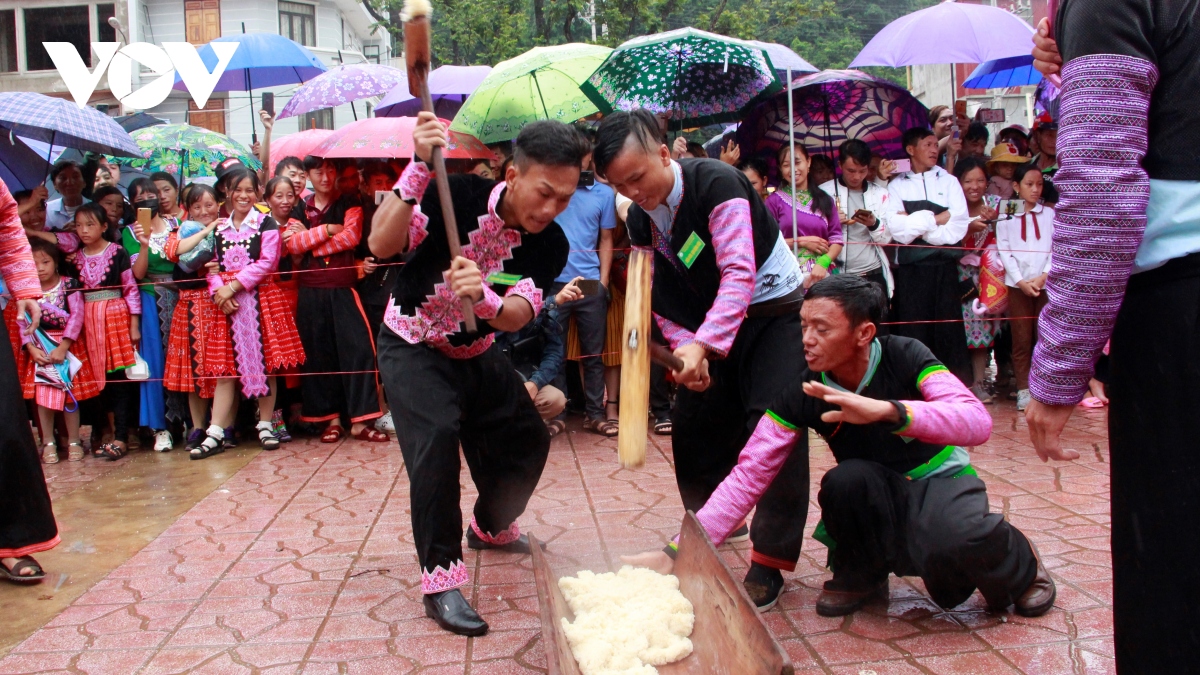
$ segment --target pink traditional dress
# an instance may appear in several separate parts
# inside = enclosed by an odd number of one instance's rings
[[[71,380],[70,398],[79,401],[94,397],[100,393],[103,376],[93,373],[88,356],[87,341],[83,332],[85,304],[81,291],[81,285],[75,278],[64,277],[51,289],[43,292],[39,304],[41,311],[40,329],[56,342],[66,339],[74,341],[69,352],[83,363]],[[23,373],[23,394],[26,399],[33,399],[40,407],[62,411],[68,399],[66,390],[60,387],[35,382],[36,364],[23,349],[18,359]],[[36,343],[37,338],[21,331],[22,344]],[[22,319],[17,320],[22,329],[28,324]]]

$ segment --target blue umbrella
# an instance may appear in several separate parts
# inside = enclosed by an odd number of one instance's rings
[[[963,83],[964,87],[970,89],[982,89],[1005,88],[1039,84],[1043,79],[1042,74],[1033,67],[1033,57],[1029,54],[1020,56],[998,59],[980,64]]]
[[[237,43],[237,48],[213,91],[250,91],[259,88],[302,83],[314,78],[327,70],[321,60],[305,47],[277,33],[243,33],[218,38],[198,49],[199,57],[210,72],[217,66],[218,58],[212,47],[213,43]],[[251,104],[252,140],[257,141],[254,123],[255,113]],[[178,90],[187,90],[179,75],[173,87]]]
[[[110,117],[91,107],[80,108],[73,102],[32,92],[2,92],[0,96],[0,126],[10,130],[21,136],[45,142],[51,145],[120,156],[142,157],[143,153],[124,129]]]
[[[40,156],[34,150],[10,133],[0,138],[0,179],[14,192],[21,190],[30,190],[42,183],[47,175],[48,163],[44,155]]]

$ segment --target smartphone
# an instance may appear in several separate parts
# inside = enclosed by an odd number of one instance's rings
[[[859,209],[853,214],[852,219],[866,219],[870,218],[874,215],[871,211],[864,209]]]
[[[911,160],[907,159],[898,159],[894,161],[897,175],[911,171]],[[954,129],[957,129],[957,125],[955,125]]]
[[[594,280],[584,279],[576,282],[576,286],[580,289],[584,296],[592,296],[602,294],[602,286],[599,280]]]
[[[960,138],[960,128],[957,122],[955,122],[952,127],[951,134],[952,138],[956,140]]]
[[[388,194],[391,194],[391,191],[385,190],[376,190],[374,198],[376,207],[381,204]]]
[[[262,109],[274,117],[275,113],[274,100],[274,94],[271,92],[264,92],[262,95]]]
[[[148,229],[151,225],[152,219],[151,209],[147,208],[137,208],[137,221],[148,233]]]
[[[590,170],[580,171],[580,175],[578,183],[578,187],[592,187],[595,183],[594,172]]]

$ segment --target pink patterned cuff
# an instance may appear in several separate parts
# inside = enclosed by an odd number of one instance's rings
[[[414,201],[419,202],[424,195],[428,184],[434,174],[423,161],[413,160],[406,166],[393,188],[403,200],[410,202]]]
[[[494,546],[502,546],[513,543],[519,539],[520,533],[518,523],[514,520],[509,527],[496,535],[492,535],[482,530],[473,516],[469,526],[481,540]]]
[[[419,205],[414,207],[409,226],[409,251],[413,251],[424,241],[428,234],[428,226],[429,218],[421,210]]]
[[[475,316],[481,319],[488,320],[494,319],[499,314],[503,304],[503,299],[497,294],[485,283],[483,287],[483,296],[481,300],[474,304],[474,312]]]
[[[514,296],[518,296],[523,298],[529,302],[533,310],[534,316],[540,313],[543,306],[543,293],[529,278],[522,279],[513,286],[506,292],[505,297]]]
[[[454,589],[466,585],[469,581],[468,571],[462,560],[451,562],[448,569],[438,566],[431,570],[422,570],[421,590],[423,594],[434,594]]]

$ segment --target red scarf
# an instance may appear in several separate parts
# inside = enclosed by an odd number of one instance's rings
[[[1026,241],[1026,216],[1032,216],[1035,239],[1040,240],[1040,231],[1036,215],[1036,213],[1028,212],[1030,213],[1022,214],[1021,223],[1021,237],[1022,241]]]

